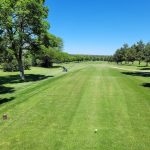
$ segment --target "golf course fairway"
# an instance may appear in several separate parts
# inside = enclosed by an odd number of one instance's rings
[[[72,65],[67,73],[64,73],[60,70],[56,68],[44,73],[49,77],[38,81],[30,81],[23,83],[15,81],[7,83],[1,81],[1,86],[8,88],[13,88],[10,93],[1,93],[0,104],[0,150],[148,150],[150,146],[150,85],[150,74],[121,70],[109,67],[107,64],[82,63]],[[7,120],[2,119],[3,114],[9,115]],[[4,80],[2,72],[0,72],[1,74],[0,78]],[[27,74],[33,74],[33,70],[31,70]],[[2,101],[6,99],[7,97],[8,101],[4,103]],[[37,74],[35,67],[34,69],[34,74]]]

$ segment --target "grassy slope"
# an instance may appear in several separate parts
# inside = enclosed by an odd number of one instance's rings
[[[149,143],[150,139],[150,120],[149,118],[150,114],[149,101],[150,97],[149,88],[144,88],[141,84],[148,81],[148,77],[130,76],[131,75],[122,74],[120,70],[110,68],[106,65],[90,64],[86,65],[80,65],[67,74],[61,76],[61,73],[54,78],[48,79],[31,84],[30,81],[22,90],[14,92],[15,100],[7,103],[0,106],[0,115],[7,113],[9,117],[9,120],[5,121],[0,120],[0,149],[38,149],[43,150],[47,149],[54,150],[91,150],[108,149],[121,150],[125,149],[142,150],[148,150],[150,145]],[[99,133],[95,134],[94,131],[97,127]],[[20,86],[25,83],[19,83]]]

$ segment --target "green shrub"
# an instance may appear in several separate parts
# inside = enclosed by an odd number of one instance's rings
[[[12,72],[20,70],[18,68],[18,64],[16,60],[12,60],[12,61],[8,63],[9,62],[4,62],[2,65],[3,71],[6,72]],[[24,62],[24,68],[25,70],[29,70],[31,66],[31,60],[30,59],[26,59]]]
[[[25,59],[24,64],[24,69],[26,70],[30,70],[30,69],[32,65],[32,60],[30,59]]]
[[[43,61],[39,59],[36,59],[36,66],[42,66]]]
[[[16,60],[12,60],[11,62],[4,62],[2,65],[3,71],[5,72],[9,72],[18,71],[18,65]]]

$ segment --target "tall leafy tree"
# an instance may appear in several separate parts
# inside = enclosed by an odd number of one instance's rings
[[[43,63],[42,64],[43,67],[51,67],[53,66],[53,62],[58,59],[58,57],[63,48],[63,40],[61,38],[57,37],[52,34],[48,34],[48,35],[45,39],[46,47],[43,45],[41,47],[42,50],[40,54],[39,53],[39,58],[41,59]]]
[[[145,45],[143,41],[141,39],[138,43],[137,41],[137,45],[136,43],[134,46],[136,50],[136,60],[138,60],[140,66],[142,60],[144,59],[144,51]]]
[[[46,19],[48,15],[48,9],[44,4],[45,0],[1,0],[0,3],[0,35],[1,43],[4,47],[3,50],[7,51],[7,50],[11,51],[12,55],[14,55],[18,63],[20,74],[21,79],[23,80],[25,79],[24,72],[23,59],[23,55],[26,51],[30,51],[36,54],[37,50],[40,50],[40,45],[48,46],[46,45],[46,41],[48,37],[47,35],[47,31],[49,27],[48,23]]]
[[[147,67],[150,62],[150,42],[146,44],[144,52],[144,59],[146,63],[146,65]]]
[[[128,63],[130,62],[134,63],[134,62],[136,59],[136,51],[134,47],[131,47],[125,50],[125,58]]]
[[[118,63],[116,64],[121,63],[126,60],[126,51],[128,48],[128,44],[124,44],[123,47],[122,47],[116,51],[114,55],[114,60]]]

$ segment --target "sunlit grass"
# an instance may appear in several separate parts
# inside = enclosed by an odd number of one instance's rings
[[[54,150],[107,150],[105,149],[124,150],[128,149],[137,150],[148,150],[150,146],[149,142],[150,140],[150,118],[149,120],[150,112],[149,106],[150,102],[150,87],[144,85],[144,83],[149,83],[149,76],[144,77],[140,74],[135,74],[131,71],[119,70],[111,67],[107,63],[103,64],[93,63],[86,63],[64,64],[69,69],[69,73],[65,73],[59,68],[50,69],[40,68],[33,68],[25,73],[30,74],[49,76],[48,78],[22,83],[11,83],[3,84],[3,86],[13,87],[16,90],[9,94],[5,93],[1,94],[3,98],[13,97],[13,99],[0,105],[0,113],[1,117],[5,112],[8,116],[8,120],[0,120],[0,149],[4,150],[9,149],[26,149],[43,150],[47,149]],[[18,73],[1,73],[0,77],[1,77]],[[95,133],[95,128],[98,131]]]

